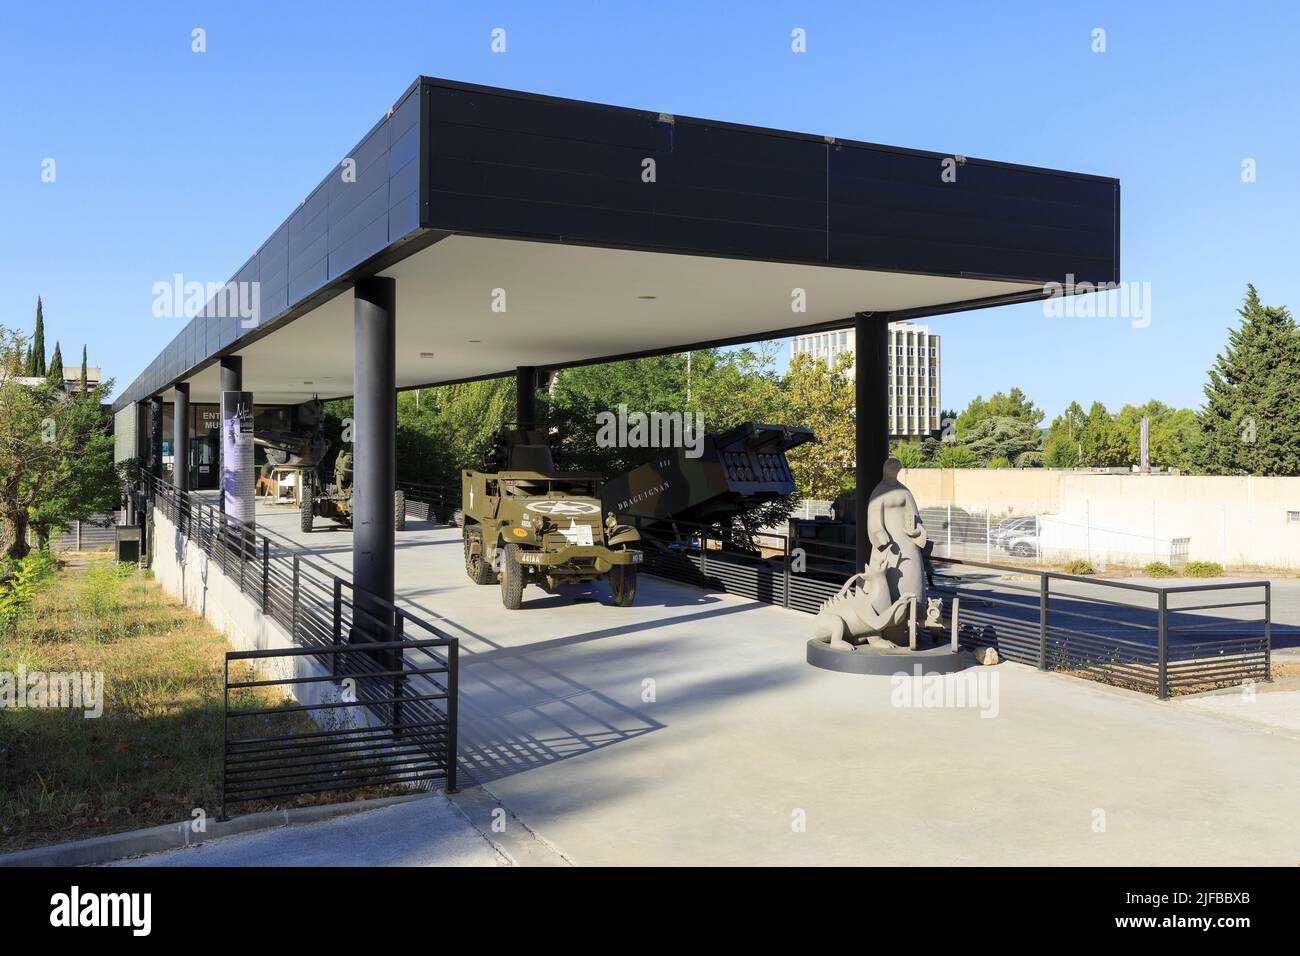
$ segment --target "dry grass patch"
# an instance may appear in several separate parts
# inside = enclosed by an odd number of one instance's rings
[[[89,719],[81,709],[0,708],[0,852],[189,819],[197,808],[214,818],[219,806],[223,739],[223,662],[228,646],[223,636],[181,604],[164,595],[149,573],[104,558],[60,569],[35,597],[15,625],[0,636],[0,672],[90,672],[103,674],[103,716]],[[272,689],[258,688],[232,695],[232,707],[273,707],[281,698]],[[356,798],[357,790],[281,801],[278,807]],[[283,719],[300,723],[309,719],[299,713]],[[265,804],[239,807],[240,812],[270,807]]]

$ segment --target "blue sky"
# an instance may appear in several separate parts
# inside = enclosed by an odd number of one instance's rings
[[[87,342],[91,358],[124,386],[175,333],[177,321],[151,317],[152,284],[175,274],[228,278],[419,73],[595,101],[1119,177],[1122,182],[1123,278],[1151,284],[1151,325],[1138,329],[1121,319],[1048,319],[1035,304],[946,317],[929,323],[944,339],[944,405],[1018,385],[1052,415],[1072,400],[1102,400],[1112,409],[1153,398],[1192,407],[1249,281],[1267,302],[1300,309],[1300,107],[1300,14],[1295,3],[718,3],[228,3],[16,4],[6,9],[0,59],[0,324],[31,329],[37,293],[44,297],[49,347],[59,338],[69,363]],[[508,53],[488,49],[493,27],[507,29]],[[790,30],[807,31],[808,53],[790,53]],[[207,31],[207,53],[191,53],[191,29]],[[56,159],[57,182],[40,181],[45,158]],[[1256,162],[1257,182],[1242,183],[1242,160]],[[1091,51],[1095,28],[1106,30],[1106,52]]]

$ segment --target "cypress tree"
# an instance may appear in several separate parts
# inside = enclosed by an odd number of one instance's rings
[[[1267,476],[1300,475],[1300,329],[1287,308],[1263,306],[1252,284],[1239,311],[1241,325],[1230,330],[1228,344],[1209,371],[1209,380],[1203,389],[1207,401],[1197,416],[1203,432],[1196,463],[1210,474],[1247,474]]]
[[[81,362],[80,377],[80,394],[84,396],[87,392],[88,388],[88,377],[87,348],[83,343],[83,353]]]
[[[43,308],[42,299],[38,296],[35,331],[32,346],[32,353],[29,359],[28,375],[35,377],[44,377],[47,373],[45,354]]]
[[[57,339],[55,349],[47,370],[47,380],[52,384],[60,386],[64,385],[63,364],[60,345]]]

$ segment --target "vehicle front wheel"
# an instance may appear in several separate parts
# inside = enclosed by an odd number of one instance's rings
[[[518,558],[519,548],[517,544],[507,544],[503,550],[502,563],[502,569],[500,575],[502,602],[505,608],[513,610],[520,608],[522,603],[522,594],[524,586],[524,570]]]
[[[637,569],[635,565],[614,565],[608,575],[609,583],[614,605],[621,607],[628,607],[633,605],[635,601],[637,584]]]

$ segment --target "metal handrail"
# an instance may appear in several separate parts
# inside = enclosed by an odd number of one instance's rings
[[[271,541],[252,525],[220,512],[217,508],[155,476],[145,474],[143,491],[148,502],[165,510],[176,522],[179,531],[218,563],[223,573],[237,581],[240,591],[260,603],[262,612],[285,627],[295,647],[227,652],[226,720],[248,715],[228,708],[229,690],[276,684],[306,684],[338,679],[338,658],[364,661],[372,654],[389,654],[389,666],[358,670],[348,676],[393,686],[388,696],[369,693],[347,706],[365,706],[376,713],[381,706],[423,705],[436,700],[445,700],[446,755],[445,760],[447,790],[456,790],[456,762],[459,640],[381,596],[371,593],[294,550],[278,546],[272,555]],[[330,677],[302,676],[281,680],[230,683],[230,661],[309,656],[330,664]],[[388,640],[343,641],[344,626],[353,629],[361,619]],[[400,685],[411,678],[433,681],[434,675],[445,675],[438,693],[415,693]],[[402,654],[416,651],[440,666],[405,666]],[[330,703],[278,709],[282,713],[330,709]],[[398,734],[423,725],[408,721],[393,728]],[[432,636],[425,638],[407,634],[407,624]]]

